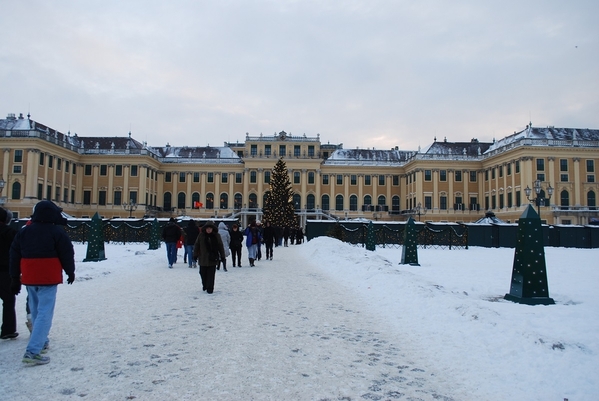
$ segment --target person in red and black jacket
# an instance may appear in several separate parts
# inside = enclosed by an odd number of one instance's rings
[[[10,262],[11,288],[16,295],[20,292],[22,283],[26,286],[28,294],[28,302],[32,317],[33,329],[22,361],[27,364],[36,365],[49,363],[50,358],[41,354],[47,351],[49,343],[48,336],[51,328],[57,291],[57,286],[63,282],[63,270],[68,277],[67,283],[72,284],[75,279],[75,265],[73,244],[61,225],[66,225],[66,220],[62,215],[62,209],[50,201],[44,200],[36,204],[31,218],[32,224],[26,226],[17,232],[10,250]]]

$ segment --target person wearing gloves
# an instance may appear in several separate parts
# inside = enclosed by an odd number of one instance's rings
[[[43,355],[49,348],[49,334],[52,324],[58,284],[63,282],[62,272],[66,272],[68,285],[75,281],[75,270],[74,251],[72,243],[62,226],[66,225],[66,220],[62,215],[62,210],[51,201],[43,200],[36,204],[31,219],[32,223],[18,231],[11,246],[9,268],[11,279],[11,288],[14,294],[19,294],[22,284],[26,285],[28,296],[28,303],[32,317],[32,332],[22,362],[31,365],[38,365],[50,363],[50,358]]]
[[[230,254],[230,247],[231,237],[227,227],[225,223],[224,222],[220,222],[218,226],[218,233],[220,236],[222,241],[226,256],[224,260],[222,261],[223,269],[226,273],[227,272],[226,263],[226,259]],[[217,269],[220,269],[220,265],[217,265]]]
[[[194,246],[193,257],[197,259],[200,267],[199,272],[202,280],[203,290],[209,294],[213,294],[216,269],[218,264],[226,259],[223,243],[217,229],[216,224],[212,221],[208,221],[201,229]]]

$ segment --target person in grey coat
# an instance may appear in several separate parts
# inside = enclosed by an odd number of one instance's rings
[[[226,257],[230,256],[230,244],[231,238],[229,233],[228,228],[224,222],[220,222],[218,226],[218,234],[220,235],[223,245]],[[226,262],[226,258],[222,260],[223,270],[227,273]],[[221,264],[217,265],[217,270],[220,270],[220,265]]]

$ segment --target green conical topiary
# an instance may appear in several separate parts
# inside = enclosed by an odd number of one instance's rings
[[[402,249],[402,255],[400,264],[409,264],[415,266],[420,266],[418,262],[417,239],[418,233],[416,229],[415,223],[412,217],[410,217],[407,222],[405,227],[404,238],[404,243]]]
[[[542,229],[540,217],[535,211],[531,204],[526,209],[519,219],[517,237],[510,290],[510,293],[505,295],[505,299],[515,302],[531,305],[548,305],[556,303],[549,296]]]
[[[97,212],[96,212],[91,221],[90,225],[90,229],[87,240],[88,244],[86,258],[82,261],[86,262],[91,261],[99,261],[106,260],[105,253],[103,231],[102,220]]]
[[[156,218],[152,221],[151,226],[150,233],[149,246],[148,250],[155,250],[160,248],[161,244],[161,232],[159,224]]]

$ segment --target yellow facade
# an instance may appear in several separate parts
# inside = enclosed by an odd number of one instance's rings
[[[404,221],[409,216],[425,221],[470,222],[478,220],[489,210],[504,222],[516,222],[529,201],[524,190],[538,179],[541,185],[541,198],[548,203],[540,206],[541,218],[550,224],[586,224],[598,217],[596,197],[599,192],[595,171],[599,166],[599,130],[548,129],[531,127],[492,143],[435,141],[428,149],[415,151],[361,149],[347,150],[338,145],[322,144],[320,137],[292,136],[283,132],[270,136],[247,136],[243,142],[226,143],[221,147],[152,148],[129,137],[79,137],[61,133],[25,117],[11,115],[0,122],[0,135],[2,146],[0,178],[5,182],[1,202],[20,217],[29,217],[34,204],[41,199],[51,199],[74,217],[90,217],[97,212],[104,218],[190,216],[195,218],[230,217],[243,219],[260,218],[265,193],[269,190],[268,176],[280,156],[285,161],[296,197],[294,202],[302,223],[307,219],[343,219],[360,218],[393,221]],[[547,189],[553,188],[553,195],[548,199]],[[533,190],[530,198],[538,197]]]

